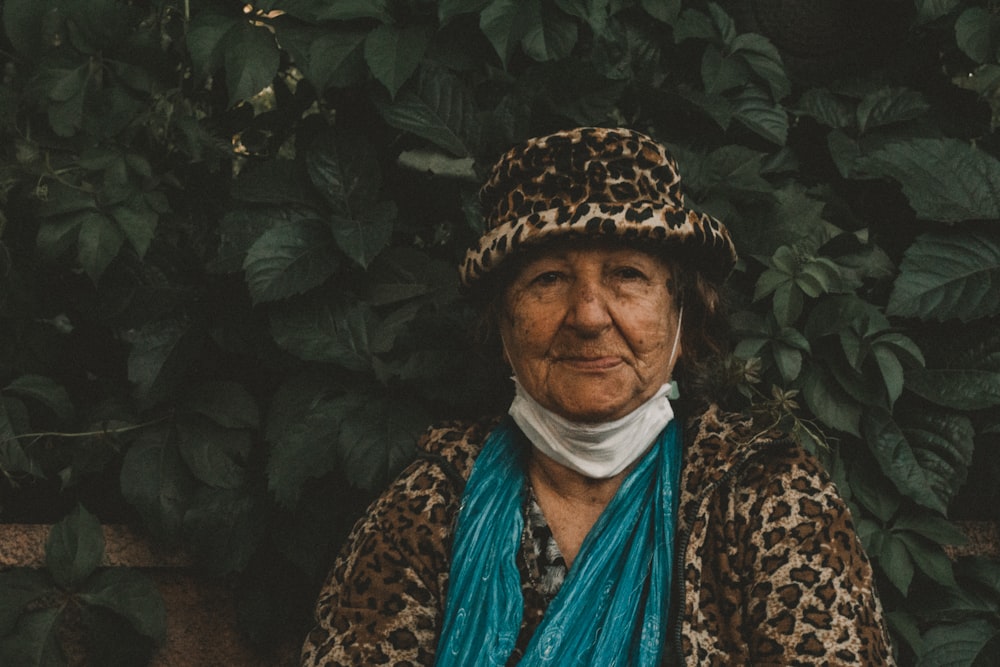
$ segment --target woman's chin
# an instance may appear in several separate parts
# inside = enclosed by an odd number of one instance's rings
[[[615,395],[601,394],[592,396],[583,396],[571,401],[561,402],[555,409],[556,413],[571,421],[581,423],[603,423],[616,420],[630,413],[638,404],[633,406],[628,402],[617,400],[608,400]]]

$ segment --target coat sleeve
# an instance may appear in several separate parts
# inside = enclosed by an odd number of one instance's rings
[[[771,459],[769,464],[748,473],[748,487],[758,491],[748,495],[746,531],[741,541],[748,545],[744,584],[749,586],[744,613],[744,633],[752,664],[892,665],[893,660],[882,609],[875,588],[872,568],[857,535],[847,505],[812,455],[792,446],[784,455]]]
[[[451,520],[457,508],[456,494],[439,468],[426,462],[416,462],[371,506],[366,516],[356,524],[320,593],[316,609],[316,624],[303,645],[302,662],[303,667],[339,665],[433,665],[443,607],[443,588],[448,571],[445,543],[451,532]]]

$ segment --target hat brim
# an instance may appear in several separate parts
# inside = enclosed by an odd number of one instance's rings
[[[686,208],[657,203],[632,203],[628,204],[584,202],[576,206],[564,206],[546,209],[502,224],[484,234],[476,246],[468,250],[460,271],[462,285],[470,290],[511,255],[523,249],[561,238],[607,238],[649,246],[650,251],[663,251],[698,270],[711,280],[721,283],[731,271],[737,259],[735,248],[727,229],[720,221],[708,215]]]

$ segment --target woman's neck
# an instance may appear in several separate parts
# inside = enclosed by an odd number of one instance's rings
[[[575,558],[583,541],[604,509],[614,496],[634,464],[610,478],[598,479],[587,477],[561,464],[532,447],[527,466],[528,479],[532,486],[536,499],[564,559],[569,567]]]

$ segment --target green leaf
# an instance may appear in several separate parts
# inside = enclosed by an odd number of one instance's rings
[[[332,207],[335,214],[349,218],[362,217],[366,208],[377,202],[382,179],[374,149],[363,137],[343,130],[333,135],[321,137],[310,147],[306,155],[306,163],[310,180]]]
[[[857,124],[860,132],[864,133],[872,129],[919,118],[929,111],[930,106],[920,93],[908,89],[898,88],[882,88],[865,96],[860,102],[857,109]]]
[[[93,214],[84,219],[79,229],[78,242],[78,261],[93,282],[97,282],[108,266],[118,253],[125,239],[123,232],[112,220],[102,214]]]
[[[39,227],[36,243],[42,255],[51,259],[56,259],[76,243],[83,223],[91,217],[100,214],[90,211],[85,211],[55,220],[42,220]]]
[[[927,487],[924,492],[936,494],[943,504],[949,505],[966,482],[973,457],[975,430],[968,416],[921,406],[920,409],[899,410],[898,420],[904,434],[927,477]]]
[[[167,427],[144,430],[125,455],[120,476],[121,491],[128,503],[137,510],[142,517],[146,526],[159,540],[175,543],[179,538],[184,514],[194,495],[198,483],[183,462],[178,451],[174,429]]]
[[[680,14],[681,8],[681,0],[640,0],[640,6],[652,17],[662,22],[669,24],[674,24],[677,20]]]
[[[386,247],[391,239],[397,212],[395,202],[383,201],[368,207],[359,218],[349,218],[335,215],[331,219],[330,224],[334,240],[339,248],[351,259],[361,267],[366,268],[382,249]]]
[[[351,412],[344,418],[338,443],[338,452],[349,478],[364,489],[374,490],[382,486],[402,469],[415,455],[417,438],[426,428],[429,418],[423,410],[408,402],[381,397],[368,396],[360,408]]]
[[[913,449],[902,431],[887,410],[880,408],[871,408],[865,412],[861,425],[863,435],[882,470],[901,493],[924,506],[942,513],[946,512],[946,504],[939,495],[928,493],[930,482],[926,473],[918,461]]]
[[[944,16],[961,4],[962,0],[916,0],[917,15],[920,20],[924,22],[929,22]]]
[[[46,543],[46,566],[57,583],[64,588],[75,588],[88,578],[100,564],[104,555],[105,541],[100,522],[81,505],[77,505],[66,517],[54,525],[50,531]]]
[[[125,204],[112,207],[110,213],[121,230],[140,258],[144,257],[154,237],[159,217],[158,213],[147,204],[144,197],[140,195],[130,198]]]
[[[822,124],[835,129],[852,127],[856,119],[849,105],[840,98],[824,88],[811,88],[801,95],[796,106],[796,112],[812,117]]]
[[[45,476],[44,471],[35,460],[29,457],[17,439],[14,427],[15,420],[11,416],[11,412],[16,409],[25,413],[24,421],[27,422],[26,410],[21,402],[12,398],[5,398],[0,394],[0,469],[10,474],[25,473],[40,478]]]
[[[792,276],[783,270],[771,268],[764,271],[759,277],[756,283],[753,297],[754,301],[759,301],[783,286],[790,284],[793,280]]]
[[[54,132],[61,137],[71,137],[82,127],[84,119],[84,107],[88,85],[90,81],[90,64],[86,62],[76,67],[44,67],[38,71],[35,83],[44,93],[47,99],[44,105],[46,109],[49,122]]]
[[[365,41],[368,31],[343,29],[339,31],[331,30],[324,31],[309,47],[310,67],[307,74],[317,86],[321,92],[331,86],[345,88],[363,81],[367,71],[365,59]]]
[[[964,322],[1000,314],[1000,291],[994,287],[1000,283],[1000,243],[993,237],[978,233],[958,234],[929,233],[920,236],[906,251],[887,306],[887,314],[892,315],[942,321],[955,318]]]
[[[964,141],[948,138],[936,139],[914,138],[904,141],[891,142],[873,151],[863,161],[864,169],[875,175],[890,176],[901,184],[905,196],[919,219],[953,222],[976,219],[1000,219],[1000,160]]]
[[[530,27],[530,18],[539,16],[541,12],[540,0],[494,0],[480,12],[480,28],[492,45],[500,58],[502,65],[506,67],[517,46]]]
[[[235,489],[241,487],[247,480],[246,462],[252,443],[250,433],[245,430],[224,429],[205,419],[190,416],[179,421],[177,425],[178,439],[178,449],[182,458],[196,478],[210,486],[222,489]]]
[[[607,29],[611,0],[556,0],[554,5],[567,14],[585,21],[596,35],[603,35]],[[662,10],[668,11],[669,7]]]
[[[761,174],[764,169],[763,162],[766,154],[737,145],[727,145],[713,151],[709,156],[706,166],[708,183],[706,187],[736,194],[772,194],[775,189]],[[687,165],[682,165],[685,183],[693,187]]]
[[[260,427],[260,415],[256,401],[242,384],[229,381],[214,381],[201,384],[189,390],[184,397],[184,404],[192,411],[206,416],[216,424],[228,429],[255,429]]]
[[[270,449],[267,466],[268,487],[280,505],[291,508],[297,503],[304,484],[309,478],[318,478],[334,470],[337,462],[335,447],[344,418],[362,405],[362,398],[355,394],[331,398],[322,393],[317,395],[304,394],[298,398],[304,405],[294,407],[277,395],[269,417],[269,424],[273,422],[276,426],[267,430]],[[279,393],[294,395],[298,393],[298,387],[286,385],[280,389]]]
[[[882,333],[872,340],[872,344],[876,349],[883,348],[892,352],[901,362],[908,366],[924,366],[926,362],[923,354],[914,341],[905,335],[897,333]]]
[[[786,144],[788,132],[788,116],[783,106],[773,103],[765,92],[756,86],[747,85],[735,100],[733,117],[760,137],[782,147]]]
[[[0,597],[0,637],[7,635],[13,630],[19,618],[29,604],[44,597],[56,594],[57,590],[49,579],[41,571],[27,568],[18,568],[0,572],[0,589],[3,593]]]
[[[859,502],[884,524],[889,522],[898,511],[901,504],[901,497],[892,484],[887,484],[885,478],[879,469],[879,465],[872,465],[869,457],[861,455],[851,466],[848,474],[849,488],[853,499]]]
[[[678,20],[674,24],[674,40],[677,45],[689,39],[710,40],[717,37],[717,32],[710,17],[700,11],[688,8],[684,8],[681,13]]]
[[[775,317],[778,323],[783,326],[791,326],[798,318],[802,311],[804,300],[802,292],[793,281],[782,283],[775,291],[772,304]]]
[[[956,43],[963,52],[976,62],[982,64],[995,61],[997,57],[998,41],[1000,34],[1000,22],[994,14],[984,7],[968,7],[960,14],[955,23],[955,33]]]
[[[492,1],[490,0],[440,0],[438,4],[438,19],[442,25],[446,23],[452,18],[459,15],[479,12]]]
[[[128,360],[128,380],[135,385],[135,392],[140,401],[155,402],[167,395],[182,378],[188,367],[198,356],[202,340],[199,332],[186,323],[178,321],[164,321],[147,324],[129,336],[131,349]]]
[[[318,296],[301,299],[294,299],[272,311],[270,320],[272,334],[278,346],[303,360],[335,363],[351,370],[365,370],[370,368],[371,360],[369,337],[375,325],[376,318],[370,307],[343,294]]]
[[[578,29],[575,21],[546,3],[529,2],[525,8],[528,12],[538,7],[540,14],[527,20],[527,28],[521,40],[522,47],[526,55],[539,62],[544,62],[563,59],[571,53],[578,40]]]
[[[32,611],[21,618],[14,633],[0,640],[0,664],[30,667],[65,667],[66,661],[60,645],[59,634],[61,627],[62,607],[55,607]]]
[[[97,210],[97,205],[93,194],[61,183],[57,181],[47,185],[43,194],[39,191],[40,200],[37,211],[38,215],[42,217],[54,217],[69,213],[91,212]]]
[[[902,364],[893,352],[883,347],[874,347],[872,352],[881,373],[891,407],[901,395],[904,387],[904,370]]]
[[[47,44],[44,38],[44,27],[46,18],[53,10],[56,4],[55,0],[5,0],[3,7],[2,21],[5,33],[17,52],[28,56],[33,62],[46,47],[52,47],[51,43]]]
[[[850,396],[828,372],[816,366],[810,366],[802,369],[801,378],[802,394],[811,411],[824,423],[831,427],[855,435],[860,435],[861,406]]]
[[[335,272],[339,264],[338,255],[330,229],[322,221],[308,218],[276,226],[262,234],[249,249],[243,263],[248,289],[255,304],[259,303],[280,300],[296,294],[301,294],[321,284]]]
[[[799,375],[801,371],[803,358],[801,351],[781,345],[776,345],[773,353],[776,364],[783,380],[787,383],[794,381]]]
[[[910,531],[941,545],[962,545],[967,543],[968,539],[963,531],[954,524],[946,519],[929,513],[910,513],[898,518],[893,522],[892,529],[898,531]]]
[[[748,244],[755,252],[770,255],[783,245],[805,248],[817,249],[836,235],[840,231],[824,218],[824,203],[818,199],[800,185],[790,184],[775,191],[775,205],[766,209],[762,218],[756,221],[754,239],[746,239],[745,248]]]
[[[344,26],[331,26],[320,29],[311,26],[304,28],[297,24],[278,20],[274,25],[278,42],[290,55],[298,67],[320,94],[330,87],[345,88],[361,83],[367,75],[368,70],[364,58],[364,42],[370,30]]]
[[[216,256],[210,264],[213,273],[236,273],[242,271],[248,250],[264,234],[276,227],[286,224],[295,224],[315,218],[316,213],[310,210],[298,210],[288,207],[282,208],[274,207],[235,208],[224,214],[219,225],[219,244]]]
[[[388,89],[391,96],[395,97],[400,88],[414,73],[422,60],[429,44],[433,31],[429,26],[418,24],[401,26],[393,24],[383,24],[368,34],[364,44],[364,53],[365,59],[374,77]]]
[[[978,590],[994,594],[1000,593],[1000,562],[986,557],[975,557],[963,559],[956,564],[956,573],[962,580],[974,583]]]
[[[701,65],[701,76],[706,94],[720,94],[745,85],[748,77],[748,65],[741,59],[725,55],[718,47],[710,44],[706,48],[703,54]]]
[[[900,538],[888,531],[883,531],[881,535],[881,543],[876,550],[876,558],[883,571],[893,585],[905,596],[908,592],[915,572],[914,563],[905,543]]]
[[[929,543],[921,538],[905,532],[896,534],[898,538],[904,543],[916,567],[923,572],[936,583],[945,586],[957,586],[950,561],[939,545]]]
[[[391,18],[388,13],[385,0],[338,0],[334,2],[309,2],[310,6],[314,12],[313,16],[318,21],[326,21],[330,20],[345,21],[357,19],[372,18],[385,22]]]
[[[195,74],[202,78],[206,77],[223,65],[227,33],[239,31],[241,26],[246,22],[242,19],[208,12],[200,12],[191,21],[186,34],[186,46],[191,58]]]
[[[752,33],[745,33],[736,36],[728,45],[733,56],[742,59],[756,75],[762,79],[768,86],[772,99],[777,102],[786,97],[791,92],[791,85],[779,52],[775,46],[763,35]]]
[[[959,410],[976,410],[990,408],[1000,404],[1000,372],[970,368],[928,368],[910,370],[905,377],[905,387],[920,396],[939,405]]]
[[[60,69],[53,69],[46,71],[49,76],[48,81],[47,95],[48,99],[54,102],[66,102],[83,94],[88,77],[88,64],[82,64],[74,68]]]
[[[715,3],[709,3],[708,7],[712,22],[718,31],[718,35],[725,44],[731,44],[738,36],[735,23],[732,18],[723,7]]]
[[[947,338],[937,343],[934,347],[931,368],[910,371],[906,377],[906,387],[918,395],[940,405],[958,410],[980,410],[1000,404],[1000,338],[995,327],[987,321],[966,331],[949,330]]]
[[[164,602],[155,584],[144,574],[136,570],[123,568],[115,568],[101,571],[88,581],[80,592],[79,599],[89,605],[100,607],[126,619],[138,633],[162,644],[166,638],[166,610]]]
[[[243,22],[224,36],[226,82],[229,98],[229,105],[234,106],[240,101],[249,99],[271,84],[277,73],[280,60],[279,52],[273,36],[266,28],[252,25],[248,22]]]
[[[975,667],[985,667],[995,663],[995,658],[1000,652],[1000,631],[986,620],[981,618],[975,618],[956,624],[944,624],[933,627],[924,634],[924,650],[916,667],[951,667],[955,665],[969,665]]]
[[[79,614],[74,614],[74,621],[81,629],[86,655],[91,664],[100,665],[148,665],[152,661],[156,646],[152,640],[137,633],[129,620],[102,607],[88,604],[78,599]]]
[[[72,419],[75,411],[71,397],[65,388],[54,380],[48,377],[39,375],[22,375],[12,381],[5,387],[4,391],[23,398],[29,398],[37,401],[52,411],[58,422],[65,423]]]
[[[462,85],[458,78],[444,70],[436,68],[422,68],[416,79],[416,85],[400,94],[394,102],[379,106],[381,115],[389,125],[416,135],[459,157],[476,155],[481,129],[474,100],[471,95]]]
[[[140,176],[146,178],[152,178],[153,174],[152,167],[148,160],[140,154],[129,152],[124,155],[125,160],[130,169]]]

